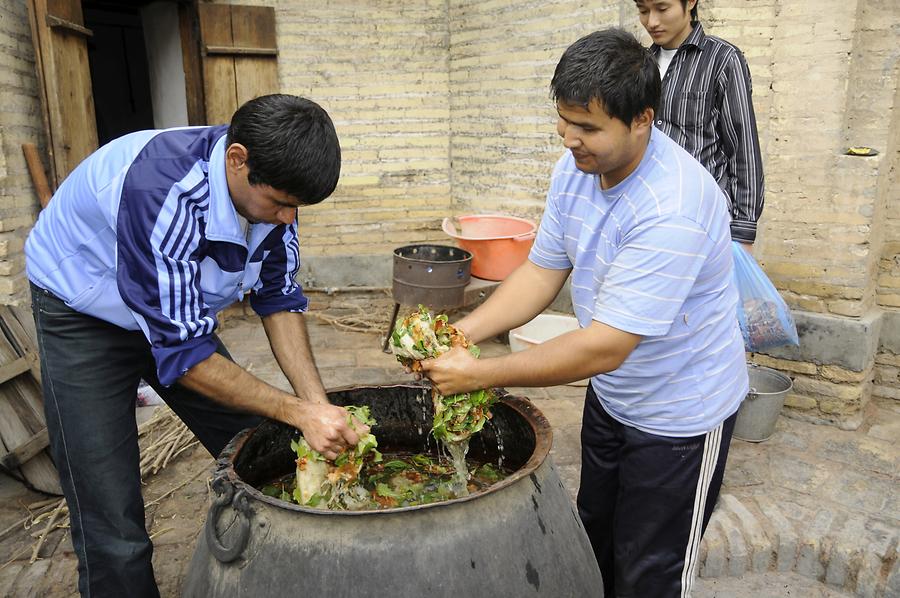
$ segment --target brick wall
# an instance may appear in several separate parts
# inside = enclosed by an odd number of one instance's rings
[[[545,193],[553,166],[564,149],[555,131],[556,119],[555,107],[549,96],[549,83],[559,57],[569,44],[593,30],[620,24],[620,1],[577,2],[500,1],[482,2],[454,0],[449,3],[450,49],[452,191],[455,208],[462,213],[499,212],[538,219],[542,212]]]
[[[446,2],[431,0],[362,2],[347,0],[335,2],[281,2],[276,6],[281,90],[310,97],[323,105],[333,116],[342,146],[343,162],[341,182],[335,194],[316,208],[302,210],[300,227],[304,257],[323,255],[390,255],[390,250],[398,245],[442,237],[436,230],[441,217],[451,214],[449,138],[448,33]]]
[[[27,10],[24,1],[5,1],[0,3],[0,303],[6,304],[20,302],[25,298],[27,283],[24,274],[24,240],[40,206],[33,190],[21,148],[21,143],[35,143],[44,148],[44,138],[34,66],[34,56]]]
[[[885,313],[885,326],[875,363],[873,396],[900,403],[900,175],[900,108],[900,87],[895,86],[892,111],[887,129],[887,141],[884,155],[885,165],[879,178],[879,188],[884,206],[882,212],[883,236],[884,240],[876,284],[876,300]],[[895,47],[885,53],[888,58],[875,66],[882,76],[898,79],[897,72],[900,68]],[[897,18],[887,21],[893,31],[879,31],[871,40],[890,45],[892,39],[896,40],[900,25]],[[875,126],[884,126],[886,116],[877,103],[870,103],[866,97],[869,109],[873,112],[870,119]],[[900,12],[895,6],[894,15]]]

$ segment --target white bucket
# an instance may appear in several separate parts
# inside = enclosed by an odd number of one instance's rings
[[[515,352],[528,349],[565,333],[578,329],[579,325],[577,319],[573,316],[550,314],[540,314],[531,321],[524,325],[509,331],[509,343],[511,351]],[[570,383],[575,386],[586,386],[588,381],[582,380]]]
[[[770,368],[749,364],[748,369],[750,391],[742,403],[738,413],[733,434],[735,438],[752,442],[763,442],[773,435],[778,416],[783,406],[785,398],[792,388],[792,380],[785,375]]]

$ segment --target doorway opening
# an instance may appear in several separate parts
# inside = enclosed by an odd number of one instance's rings
[[[177,3],[173,1],[140,2],[116,2],[100,0],[83,0],[82,5],[85,27],[94,33],[88,40],[88,55],[99,145],[138,130],[188,125],[187,106]]]

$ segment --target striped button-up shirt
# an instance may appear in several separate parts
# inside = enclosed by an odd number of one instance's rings
[[[689,36],[680,46],[662,81],[662,96],[655,124],[699,161],[714,177],[727,198],[732,219],[730,236],[737,241],[751,243],[755,240],[758,221],[764,206],[764,177],[755,117],[751,97],[751,79],[748,67],[740,50],[724,40],[705,34],[701,25],[696,22]],[[654,43],[649,50],[658,58],[660,48]]]

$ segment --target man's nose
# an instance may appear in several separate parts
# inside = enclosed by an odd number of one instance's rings
[[[659,14],[655,11],[651,10],[648,17],[648,29],[656,29],[659,24]]]
[[[284,208],[278,211],[278,218],[279,222],[287,225],[291,224],[295,221],[297,212],[297,208]]]
[[[581,144],[580,140],[576,134],[575,127],[571,126],[566,126],[564,130],[562,135],[564,142],[564,146],[568,149],[572,149],[577,147]]]

